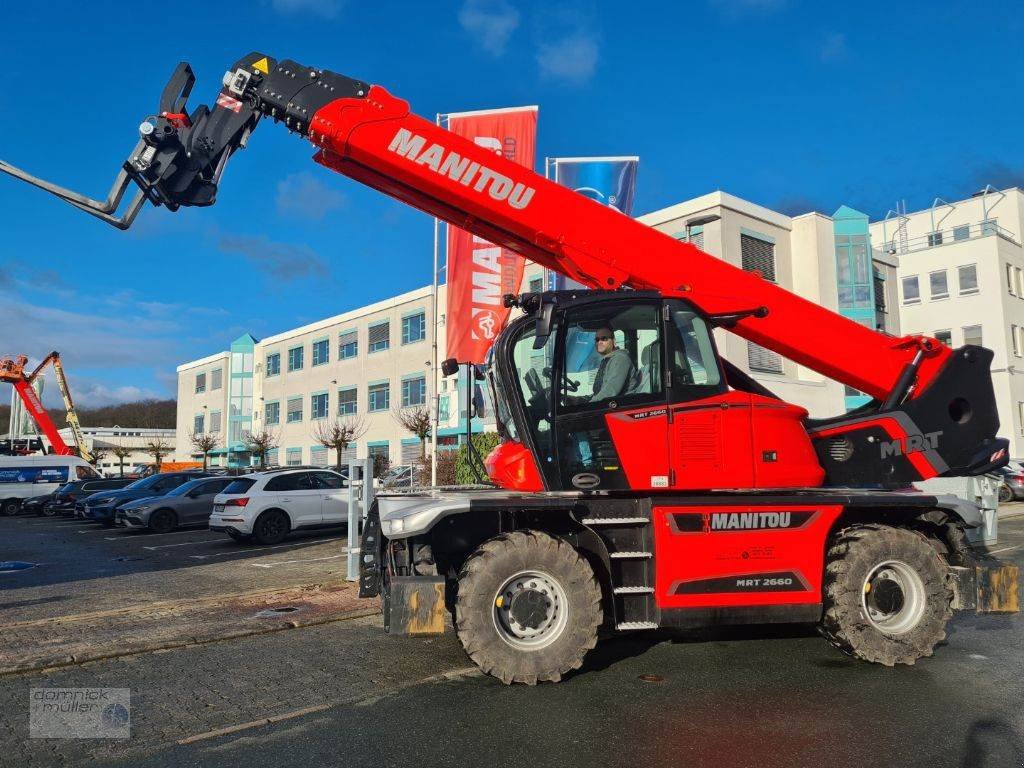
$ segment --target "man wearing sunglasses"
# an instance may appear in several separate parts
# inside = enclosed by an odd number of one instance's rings
[[[601,358],[594,382],[594,391],[588,402],[597,402],[618,397],[625,393],[635,377],[635,368],[629,354],[616,346],[613,327],[605,323],[595,332],[595,347]]]

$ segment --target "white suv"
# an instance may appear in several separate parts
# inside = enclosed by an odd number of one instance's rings
[[[220,493],[215,496],[209,526],[211,530],[225,532],[237,542],[253,538],[261,544],[275,544],[284,539],[291,530],[310,529],[346,524],[348,515],[348,491],[346,479],[334,471],[318,469],[302,469],[290,468],[254,473],[238,477]]]

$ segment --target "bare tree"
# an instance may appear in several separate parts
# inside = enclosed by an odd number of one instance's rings
[[[94,467],[98,467],[100,462],[108,456],[108,450],[104,448],[100,448],[94,446],[90,452],[91,456],[90,462]]]
[[[132,455],[133,449],[121,444],[114,444],[110,450],[112,455],[119,460],[118,462],[120,477],[124,478],[124,460]]]
[[[357,441],[368,430],[368,424],[362,416],[351,416],[339,417],[330,422],[323,420],[317,422],[312,432],[313,439],[328,449],[336,450],[336,468],[339,474],[342,470],[342,455],[349,445]]]
[[[210,433],[198,433],[189,432],[189,438],[190,442],[197,452],[202,453],[203,459],[203,470],[206,471],[208,467],[208,457],[210,452],[217,448],[219,441],[219,435]]]
[[[275,432],[271,430],[264,430],[259,432],[246,432],[243,437],[246,444],[251,454],[258,459],[260,469],[266,469],[266,458],[268,453],[278,446],[279,439],[279,435]]]
[[[432,416],[429,408],[425,406],[412,406],[393,411],[392,415],[401,427],[413,434],[419,439],[421,448],[420,460],[421,464],[426,459],[426,441],[430,437],[432,429]]]
[[[144,446],[144,451],[153,457],[156,467],[158,474],[164,457],[171,453],[173,449],[170,443],[161,437],[156,437],[147,441]]]

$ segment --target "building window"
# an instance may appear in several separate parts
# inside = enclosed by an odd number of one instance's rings
[[[961,225],[963,226],[954,227],[953,232],[953,237],[954,241],[960,241],[969,239],[970,235],[970,230],[969,225]]]
[[[287,402],[287,422],[290,423],[302,421],[302,413],[303,409],[301,396],[294,398],[290,398]]]
[[[998,227],[995,219],[989,219],[982,221],[980,227],[982,236],[996,234],[998,230]]]
[[[974,325],[970,326],[962,327],[963,336],[965,345],[970,345],[983,346],[982,339],[982,325]]]
[[[211,391],[220,390],[223,386],[223,368],[216,368],[211,373],[211,378],[210,387]]]
[[[408,344],[424,340],[426,338],[425,327],[425,313],[422,312],[417,314],[406,317],[402,319],[402,344]]]
[[[206,390],[206,374],[202,373],[195,376],[195,393],[204,393]]]
[[[1024,299],[1024,270],[1018,267],[1014,267],[1015,277],[1015,284],[1016,290],[1015,295]]]
[[[280,353],[273,353],[266,356],[266,376],[277,376],[280,372]]]
[[[911,278],[903,278],[903,304],[921,304],[921,287],[918,283],[918,275],[914,274]]]
[[[745,271],[758,272],[763,279],[776,283],[776,268],[774,250],[774,244],[762,239],[746,234],[740,234],[742,267]],[[752,342],[748,342],[748,365],[751,370],[781,374],[783,370],[782,358],[776,353],[766,349]]]
[[[353,415],[357,413],[357,388],[338,389],[338,416],[349,415]]]
[[[202,434],[204,431],[204,414],[199,414],[194,417],[193,434],[198,435]]]
[[[339,333],[339,352],[338,356],[339,360],[349,359],[357,356],[358,352],[358,332],[355,330]]]
[[[384,442],[382,443],[368,444],[368,458],[375,459],[378,455],[388,459],[390,458],[389,453],[389,443]]]
[[[402,407],[422,405],[426,404],[426,382],[425,377],[415,377],[417,378],[407,379],[402,381]]]
[[[288,372],[292,371],[301,370],[304,365],[304,349],[301,345],[288,350]]]
[[[326,466],[328,462],[328,450],[325,446],[319,445],[311,448],[311,464],[315,466]]]
[[[941,270],[930,273],[930,298],[934,300],[948,297],[948,283],[946,270]]]
[[[943,243],[943,235],[941,231],[938,231],[927,234],[927,238],[928,246],[932,247],[940,245]]]
[[[312,347],[312,366],[317,366],[325,364],[329,362],[329,341],[325,339],[314,341]]]
[[[372,412],[389,410],[390,404],[389,382],[369,385],[368,390],[368,410]]]
[[[221,430],[221,421],[222,419],[220,411],[212,411],[210,415],[209,432],[213,434],[219,434]]]
[[[1012,295],[1016,295],[1015,286],[1015,281],[1013,268],[1011,264],[1007,263],[1005,264],[1006,274],[1006,279],[1008,292]]]
[[[1021,357],[1021,351],[1019,337],[1019,329],[1017,325],[1011,325],[1011,338],[1013,353],[1016,357]]]
[[[369,353],[377,352],[389,349],[390,343],[390,322],[386,321],[369,327]]]
[[[747,271],[758,271],[763,279],[776,283],[776,268],[774,252],[774,244],[751,235],[740,234],[742,268]]]
[[[323,419],[327,417],[328,413],[328,393],[312,394],[311,401],[311,419]]]
[[[537,277],[530,280],[528,287],[529,292],[534,293],[538,293],[542,292],[543,284],[543,277]]]
[[[952,347],[952,335],[950,330],[939,330],[934,333],[934,338],[944,344],[948,347]]]
[[[270,467],[278,465],[278,448],[274,447],[267,450],[265,458],[266,466]]]
[[[959,294],[964,295],[978,293],[977,271],[975,263],[958,267]]]
[[[302,466],[302,448],[287,448],[286,453],[286,462],[287,466]]]
[[[280,406],[279,402],[270,402],[265,404],[265,424],[269,426],[280,424]]]

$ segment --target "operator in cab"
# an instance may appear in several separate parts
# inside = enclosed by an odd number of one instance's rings
[[[595,342],[596,350],[601,357],[594,382],[594,391],[588,402],[598,402],[618,397],[625,393],[636,377],[636,370],[628,353],[616,346],[613,329],[610,324],[604,324],[595,332]]]

